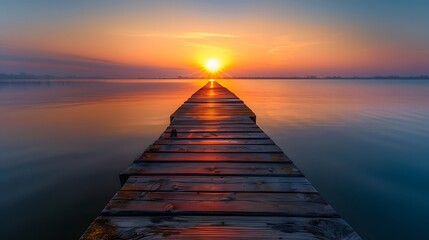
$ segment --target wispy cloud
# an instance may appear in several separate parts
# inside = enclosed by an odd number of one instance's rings
[[[176,38],[185,39],[196,39],[213,38],[238,38],[238,36],[236,35],[228,34],[224,34],[205,32],[187,32],[189,33],[184,33],[176,36]]]
[[[3,48],[0,47],[0,72],[11,73],[25,72],[29,73],[40,74],[69,75],[81,75],[92,76],[96,75],[114,77],[152,77],[156,76],[167,77],[176,76],[183,73],[184,69],[141,65],[135,65],[122,63],[106,60],[73,55],[43,52],[39,51],[35,52],[23,52],[19,50]]]
[[[268,50],[268,53],[271,54],[281,54],[286,51],[294,51],[299,50],[306,47],[320,45],[329,44],[334,43],[334,41],[324,40],[319,41],[315,40],[313,41],[293,42],[288,43],[274,46]]]
[[[152,33],[146,33],[142,34],[136,33],[115,33],[115,35],[118,35],[132,37],[137,37],[156,38],[161,38],[182,39],[186,40],[193,39],[198,39],[219,38],[238,38],[239,36],[231,34],[218,33],[208,32],[185,32],[183,33],[172,34]]]

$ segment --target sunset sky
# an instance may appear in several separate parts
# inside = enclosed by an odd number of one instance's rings
[[[154,77],[201,76],[201,67],[207,59],[215,58],[220,61],[226,76],[257,76],[358,75],[362,76],[377,75],[412,75],[429,74],[429,2],[420,0],[410,1],[339,0],[251,1],[204,0],[186,1],[121,1],[105,0],[101,1],[19,0],[0,0],[0,72],[66,75],[98,75],[114,77]]]

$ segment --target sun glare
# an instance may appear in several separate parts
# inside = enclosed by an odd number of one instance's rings
[[[206,70],[210,73],[215,73],[219,71],[221,66],[220,62],[218,61],[220,60],[214,59],[209,59],[208,61],[207,59],[205,66]]]

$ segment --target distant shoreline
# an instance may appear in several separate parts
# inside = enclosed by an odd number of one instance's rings
[[[422,80],[429,80],[429,75],[407,76],[384,75],[382,76],[372,76],[368,77],[360,76],[326,76],[322,77],[316,76],[295,76],[273,77],[268,76],[256,77],[248,77],[244,76],[234,77],[222,77],[217,79],[232,79],[230,80],[238,79],[261,79],[284,80],[298,80],[296,79],[305,80],[359,80],[392,80],[394,79],[399,80],[403,79]],[[45,75],[25,74],[27,73],[15,74],[8,74],[0,73],[0,80],[45,80],[66,79],[70,80],[75,79],[185,79],[183,80],[190,79],[206,79],[201,77],[188,77],[184,76],[170,77],[116,77],[94,76],[65,76]]]

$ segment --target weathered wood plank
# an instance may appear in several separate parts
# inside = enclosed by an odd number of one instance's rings
[[[141,176],[136,177],[130,177],[126,183],[121,189],[124,191],[142,191],[175,192],[256,192],[260,193],[267,192],[285,192],[308,193],[315,193],[317,192],[305,177],[239,177],[235,176],[231,177],[228,176],[224,177],[190,176],[149,177]]]
[[[245,114],[249,114],[254,115],[254,114],[251,110],[243,108],[239,109],[219,108],[182,108],[184,109],[178,108],[174,113],[174,115],[189,113],[205,115],[209,114],[216,115],[228,115],[226,116],[241,114],[241,115]]]
[[[271,145],[223,145],[217,144],[219,145],[152,145],[145,151],[150,152],[197,152],[195,153],[202,152],[212,153],[215,152],[246,152],[269,153],[282,153],[282,150],[278,146],[273,144]]]
[[[187,128],[191,127],[204,128],[208,128],[212,127],[213,128],[217,128],[221,127],[228,128],[240,127],[245,128],[258,128],[260,127],[253,122],[241,123],[225,123],[213,122],[209,123],[193,121],[183,121],[179,123],[173,122],[166,128],[174,128],[183,127]]]
[[[197,120],[201,121],[202,120],[207,121],[205,120],[212,121],[240,121],[245,120],[243,121],[249,120],[249,117],[247,116],[227,116],[221,115],[223,116],[218,115],[220,116],[177,116],[176,115],[175,120]]]
[[[211,88],[205,87],[207,88],[202,88],[193,94],[192,96],[196,96],[200,95],[211,98],[215,97],[219,95],[228,95],[232,96],[229,98],[237,98],[237,96],[230,91],[225,88],[221,87],[209,87]]]
[[[221,202],[241,202],[244,204],[259,202],[269,202],[274,205],[280,202],[291,202],[314,203],[318,203],[327,204],[318,193],[284,193],[268,192],[263,194],[252,192],[175,192],[149,191],[123,191],[122,189],[111,199],[115,200],[150,201],[165,202],[189,202],[210,201],[215,204]],[[199,210],[204,211],[204,208]],[[196,206],[195,209],[199,209]]]
[[[181,109],[250,109],[243,103],[235,103],[231,104],[223,103],[184,103],[178,108]]]
[[[320,218],[284,217],[266,217],[220,216],[149,216],[145,217],[98,217],[92,224],[81,240],[103,239],[117,239],[121,240],[144,239],[167,239],[194,240],[198,239],[217,240],[255,239],[273,240],[286,239],[317,240],[324,239],[347,240],[359,240],[361,239],[343,219],[337,218]]]
[[[176,112],[181,112],[181,111],[185,112],[190,111],[196,112],[201,111],[207,112],[205,111],[221,111],[240,112],[252,112],[249,108],[242,106],[231,106],[219,107],[199,106],[189,106],[183,105],[177,109]]]
[[[186,101],[186,103],[243,103],[243,101],[237,98],[200,98],[194,97],[196,98],[191,98]]]
[[[206,112],[181,112],[172,114],[171,117],[183,116],[194,117],[206,117],[209,119],[214,119],[223,116],[228,117],[232,115],[237,116],[242,116],[251,118],[251,119],[256,117],[255,115],[249,112],[238,112],[226,111],[222,112],[218,111],[208,111]]]
[[[136,161],[184,161],[201,161],[206,162],[215,161],[238,162],[274,162],[291,163],[289,159],[282,153],[209,153],[211,154],[205,153],[157,153],[145,152]]]
[[[210,107],[208,108],[217,107],[238,107],[249,108],[242,102],[207,102],[201,103],[189,102],[185,102],[179,107],[195,107],[193,106],[202,107]]]
[[[215,128],[227,128],[225,129],[232,128],[256,128],[260,129],[259,126],[254,123],[252,124],[209,124],[211,125],[203,124],[193,124],[187,123],[189,124],[179,124],[181,125],[174,124],[170,124],[167,128],[167,129],[176,128],[176,129],[181,128],[187,129],[190,128],[202,128],[206,129]]]
[[[322,200],[319,194],[309,193],[266,193],[262,194],[254,193],[207,193],[185,192],[150,192],[128,191],[119,191],[102,212],[102,215],[128,216],[133,215],[161,215],[165,214],[172,215],[228,215],[261,216],[284,216],[307,217],[336,217],[338,216],[331,206]]]
[[[204,119],[211,120],[222,119],[223,117],[228,118],[229,118],[231,114],[205,114],[191,113],[187,113],[189,114],[183,113],[185,114],[174,114],[170,116],[170,120],[172,120],[177,117],[193,117],[196,119]],[[256,122],[256,117],[255,115],[247,114],[232,114],[235,116],[249,118],[254,121]]]
[[[198,175],[215,176],[219,175],[230,176],[234,175],[239,176],[302,176],[301,172],[292,164],[287,163],[283,164],[277,163],[252,163],[244,164],[240,163],[218,162],[197,162],[199,163],[189,162],[176,163],[166,162],[158,162],[154,163],[146,162],[135,162],[120,175],[122,186],[130,176],[151,175]]]
[[[216,98],[223,99],[228,99],[226,98],[235,99],[233,98],[238,99],[236,95],[229,92],[221,92],[220,90],[210,89],[209,90],[205,90],[197,92],[194,94],[190,96],[193,98],[205,98],[218,99]]]
[[[191,133],[178,132],[178,136],[173,138],[177,139],[181,139],[179,138],[188,139],[196,138],[211,139],[238,139],[236,138],[245,139],[265,139],[270,138],[263,132],[189,132]],[[164,139],[171,138],[171,134],[168,132],[164,132],[160,137]]]
[[[167,138],[163,138],[154,142],[154,144],[159,145],[172,145],[170,144],[177,145],[271,145],[275,143],[270,139],[185,139]]]
[[[247,109],[251,110],[243,103],[228,103],[230,104],[224,103],[184,103],[177,109]]]
[[[240,132],[247,133],[262,133],[263,131],[259,128],[213,128],[208,127],[204,128],[176,128],[176,129],[179,134],[182,133],[242,133]],[[167,129],[166,128],[165,133],[167,133],[171,132],[171,129]]]
[[[242,104],[226,105],[222,106],[222,105],[218,103],[214,106],[210,106],[215,104],[211,103],[209,103],[201,104],[201,103],[198,105],[184,105],[180,106],[177,110],[188,111],[208,111],[219,110],[223,110],[230,111],[228,110],[235,111],[242,111],[251,112],[251,108],[250,110],[246,105]]]
[[[213,127],[208,126],[204,127],[193,127],[195,128],[187,127],[177,127],[176,129],[178,133],[182,133],[201,132],[262,132],[262,130],[258,127],[237,127],[233,128],[229,127]],[[172,128],[170,127],[165,130],[165,132],[171,132]]]
[[[240,120],[223,120],[225,121],[219,120],[196,120],[188,119],[188,120],[181,118],[183,119],[178,119],[181,117],[176,117],[171,123],[171,124],[176,125],[219,125],[223,124],[227,125],[232,124],[238,124],[242,125],[246,124],[250,124],[252,125],[256,123],[249,118],[247,118]]]

